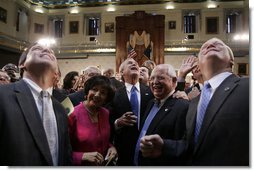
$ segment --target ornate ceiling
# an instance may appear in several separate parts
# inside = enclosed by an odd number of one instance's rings
[[[72,6],[91,7],[98,6],[102,6],[111,4],[116,5],[131,5],[150,4],[157,4],[169,2],[182,3],[194,3],[208,1],[206,0],[24,0],[27,2],[33,5],[41,5],[45,7],[46,8],[66,8]],[[214,1],[221,1],[225,2],[230,1],[245,1],[243,0],[211,0]]]

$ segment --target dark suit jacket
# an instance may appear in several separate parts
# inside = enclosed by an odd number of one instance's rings
[[[120,89],[118,88],[124,87],[124,83],[119,81],[114,77],[111,77],[109,78],[112,85],[114,89],[115,90]]]
[[[57,101],[61,103],[62,101],[66,99],[67,95],[63,93],[61,89],[53,89],[53,91],[52,95]]]
[[[6,85],[0,87],[0,126],[0,165],[15,166],[49,166],[53,164],[46,136],[41,119],[32,94],[29,88],[25,82],[22,80],[12,84]],[[59,165],[71,165],[71,151],[68,133],[68,122],[65,110],[58,101],[52,98],[54,110],[55,112],[57,123],[59,139]]]
[[[176,91],[180,90],[178,91],[184,91],[185,89],[185,81],[183,82],[177,82],[177,87],[175,89]]]
[[[235,165],[242,166],[242,165],[249,166],[249,78],[240,78],[234,75],[231,75],[223,81],[221,85],[216,90],[207,108],[207,110],[199,136],[198,142],[194,147],[193,142],[193,138],[197,109],[197,105],[199,100],[199,96],[191,101],[186,119],[187,141],[173,141],[169,140],[164,143],[166,143],[164,153],[168,156],[184,154],[183,150],[187,156],[188,165],[217,166],[231,166]]]
[[[83,102],[85,100],[84,95],[85,97],[84,89],[82,89],[74,93],[69,94],[68,96],[70,99],[74,107],[80,104],[80,102]]]
[[[117,149],[119,157],[118,164],[124,166],[133,165],[133,160],[135,147],[139,132],[136,124],[132,127],[124,127],[119,130],[115,133],[114,139],[114,143]],[[114,124],[115,120],[122,116],[125,113],[131,111],[131,105],[129,101],[125,86],[121,88],[120,88],[116,91],[114,99],[110,107],[110,117],[111,127],[114,128]],[[149,87],[142,84],[140,84],[141,97],[140,116],[141,120],[147,104],[153,97],[152,93]]]
[[[188,101],[183,99],[179,99],[173,98],[170,96],[163,105],[153,119],[147,130],[146,136],[147,135],[157,134],[160,135],[162,139],[170,139],[179,140],[183,138],[185,131],[185,126],[186,116],[188,109]],[[158,158],[144,158],[140,152],[139,157],[139,165],[149,165],[153,166],[160,165],[158,166],[173,165],[182,165],[183,161],[182,162],[180,158],[172,158],[170,159],[164,156],[162,156]],[[154,100],[151,100],[148,105],[147,109],[145,113],[145,116],[142,121],[142,128],[143,126],[145,121],[150,111],[154,104]]]

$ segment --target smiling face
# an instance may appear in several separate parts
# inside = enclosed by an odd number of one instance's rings
[[[108,94],[108,91],[106,87],[101,85],[97,85],[93,86],[88,92],[87,99],[88,104],[91,106],[99,107],[103,106],[106,102]]]
[[[27,54],[26,58],[24,62],[21,66],[23,68],[29,72],[33,72],[48,71],[53,71],[55,74],[57,71],[57,61],[53,51],[49,48],[48,47],[37,44],[36,44],[30,48]]]
[[[169,70],[172,70],[171,72],[175,72],[173,70],[168,67],[170,65],[164,64],[160,64],[162,65],[157,65],[152,72],[150,78],[150,88],[152,92],[156,99],[160,99],[158,100],[165,98],[169,93],[175,89],[176,85],[176,79],[175,75],[169,76],[172,74],[169,74]]]
[[[124,79],[124,81],[129,83],[132,84],[137,82],[139,77],[139,66],[137,62],[132,58],[129,58],[125,60],[122,67],[121,73]]]
[[[233,58],[230,54],[229,51],[230,48],[226,45],[219,39],[215,38],[212,38],[203,44],[200,50],[199,55],[199,66],[202,73],[205,79],[206,80],[210,79],[213,76],[227,70],[232,70]]]

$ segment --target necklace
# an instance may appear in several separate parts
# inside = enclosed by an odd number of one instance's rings
[[[84,106],[88,113],[90,118],[93,123],[96,122],[98,122],[98,111],[94,112],[90,111],[84,101],[83,105],[84,103]]]

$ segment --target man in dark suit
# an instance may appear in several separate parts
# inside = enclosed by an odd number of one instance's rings
[[[84,83],[90,78],[94,76],[96,76],[101,75],[101,71],[98,67],[94,66],[88,66],[88,68],[87,66],[83,72],[83,74],[79,76],[79,80],[78,81],[75,85],[77,85],[77,87],[82,87],[82,88],[75,92],[68,95],[68,96],[70,99],[74,107],[75,106],[76,106],[85,100],[84,87]]]
[[[205,85],[202,90],[201,95],[191,101],[186,118],[186,138],[180,141],[174,141],[170,139],[163,140],[157,135],[153,135],[145,137],[141,140],[141,150],[143,155],[147,157],[152,157],[164,155],[169,157],[176,156],[186,155],[186,160],[188,165],[205,166],[249,166],[249,78],[240,78],[234,74],[232,74],[232,68],[234,61],[234,56],[231,49],[223,42],[219,39],[213,38],[203,44],[199,53],[199,65],[205,82],[207,91],[204,91]],[[205,99],[203,95],[209,90],[210,91],[208,104],[204,113],[203,119],[200,118],[202,111],[199,106],[203,106]]]
[[[114,74],[114,70],[111,68],[107,68],[109,69],[106,69],[103,71],[103,75],[109,78],[112,85],[115,91],[116,90],[119,88],[124,86],[124,84],[115,78]]]
[[[184,162],[177,158],[171,158],[170,161],[166,157],[162,156],[155,158],[143,157],[139,153],[140,137],[141,139],[144,135],[157,134],[163,139],[170,139],[179,140],[183,137],[185,130],[185,121],[188,108],[188,101],[181,99],[173,98],[173,94],[175,90],[177,83],[176,73],[174,68],[168,64],[160,64],[155,67],[151,74],[150,81],[150,87],[155,97],[155,101],[154,99],[149,102],[143,119],[141,123],[141,130],[138,141],[136,145],[135,155],[134,160],[136,165],[149,165],[153,166],[160,165],[180,165]],[[154,109],[157,107],[156,112]]]
[[[133,159],[136,142],[139,134],[139,125],[142,118],[147,104],[149,100],[153,98],[153,96],[148,86],[139,83],[139,67],[137,62],[132,58],[127,58],[121,65],[119,69],[126,86],[120,88],[116,91],[115,96],[112,103],[110,107],[111,112],[110,114],[110,118],[112,126],[111,127],[115,129],[115,133],[114,142],[118,152],[118,165],[125,166],[129,166],[133,165]],[[138,98],[138,108],[139,110],[135,113],[130,101],[131,99],[131,90],[133,86],[136,88],[136,94]]]
[[[0,107],[0,152],[0,165],[15,166],[44,166],[71,165],[71,151],[68,133],[68,124],[67,115],[64,108],[56,99],[48,97],[48,109],[44,104],[40,94],[43,90],[48,92],[48,94],[52,95],[53,84],[56,78],[57,68],[57,60],[52,50],[45,46],[37,44],[33,44],[29,49],[22,54],[19,62],[20,66],[23,70],[23,77],[21,80],[11,84],[2,86],[0,88],[0,98],[1,102]],[[50,120],[45,121],[45,115],[47,115],[45,111],[49,111],[50,116]],[[50,136],[51,134],[46,130],[54,131],[54,137]],[[46,127],[47,123],[52,123],[51,127]]]

